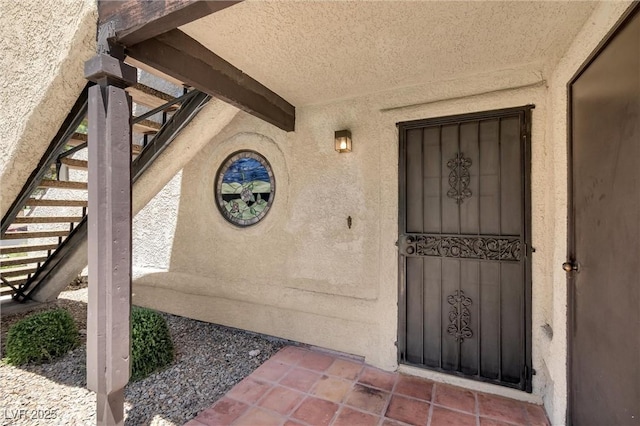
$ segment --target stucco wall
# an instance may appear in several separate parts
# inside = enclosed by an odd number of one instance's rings
[[[97,12],[95,0],[26,0],[22,1],[0,1],[0,64],[2,87],[0,91],[0,170],[0,215],[4,215],[43,154],[86,82],[83,72],[83,63],[95,53]]]
[[[397,227],[398,137],[395,125],[399,121],[534,104],[532,136],[532,189],[533,283],[533,395],[465,382],[470,386],[544,403],[553,425],[564,425],[567,402],[566,279],[560,267],[565,258],[567,204],[566,83],[628,7],[629,2],[600,3],[557,66],[542,70],[527,66],[425,86],[408,88],[325,105],[298,108],[296,133],[286,134],[242,112],[183,169],[177,213],[170,209],[175,225],[168,272],[143,275],[134,283],[135,302],[198,319],[248,329],[364,356],[368,362],[386,369],[396,369],[397,301]],[[277,185],[275,202],[267,217],[259,224],[241,231],[226,222],[216,210],[212,188],[217,168],[230,153],[240,149],[254,149],[265,155],[274,169]],[[333,131],[350,127],[355,147],[350,155],[333,152]],[[353,217],[353,227],[348,230],[346,216]],[[162,262],[158,267],[166,270],[166,256]],[[142,240],[138,250],[148,250]]]
[[[179,171],[153,198],[149,203],[136,214],[133,223],[133,231],[132,235],[133,245],[133,278],[152,272],[163,272],[168,270],[170,261],[177,221],[182,177],[182,171]]]
[[[180,201],[168,273],[151,273],[136,279],[134,287],[134,301],[170,312],[265,333],[364,356],[368,362],[386,369],[396,369],[397,301],[397,225],[398,139],[395,123],[399,121],[516,106],[535,103],[533,130],[534,156],[542,158],[545,138],[545,86],[541,73],[529,68],[519,68],[433,85],[410,88],[327,105],[298,108],[296,133],[286,133],[242,112],[184,168],[181,179]],[[263,221],[252,227],[240,230],[225,221],[215,207],[213,189],[216,170],[229,154],[240,149],[255,149],[267,157],[276,175],[276,196],[272,209]],[[353,135],[354,151],[348,154],[338,154],[333,149],[333,131],[349,127]],[[534,242],[541,234],[541,212],[536,214]],[[347,216],[353,217],[353,228],[347,228]],[[544,179],[540,168],[534,170],[537,179]],[[536,393],[542,387],[536,377]],[[543,198],[546,190],[535,195]],[[144,251],[145,244],[137,244]]]

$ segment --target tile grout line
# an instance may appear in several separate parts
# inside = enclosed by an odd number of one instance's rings
[[[338,408],[332,419],[328,425],[332,425],[338,419],[341,412],[346,408],[368,415],[374,415],[380,417],[379,424],[381,424],[384,420],[384,414],[376,414],[364,410],[359,407],[355,407],[347,404],[346,400],[347,394],[348,396],[355,387],[355,385],[360,383],[358,380],[360,379],[367,365],[363,362],[364,363],[358,363],[361,365],[360,369],[353,379],[345,379],[341,377],[344,381],[349,380],[351,384],[348,391],[344,394],[339,402],[337,402]],[[371,387],[375,389],[379,388]]]
[[[358,412],[378,417],[380,417],[379,424],[382,424],[387,417],[385,416],[387,407],[391,398],[393,388],[395,388],[395,384],[397,380],[397,377],[392,388],[392,390],[388,391],[384,389],[369,385],[362,382],[356,381],[359,379],[364,368],[359,373],[357,378],[352,381],[352,386],[350,390],[354,389],[357,384],[363,387],[370,387],[371,389],[378,390],[388,395],[385,401],[385,405],[382,412],[378,414],[370,411],[367,411],[362,408],[354,406],[348,404],[345,399],[348,393],[345,394],[340,405]]]
[[[476,424],[477,426],[481,426],[480,419],[479,399],[478,393],[477,392],[473,392],[474,396],[475,415],[476,419]]]
[[[333,425],[345,407],[350,408],[346,403],[346,398],[354,388],[356,383],[355,379],[350,381],[351,384],[347,392],[345,392],[341,399],[338,403],[338,408],[332,419],[328,425]],[[359,377],[361,373],[364,369],[364,366],[362,366],[356,377]]]
[[[381,426],[384,422],[384,418],[390,418],[386,416],[388,410],[391,403],[391,401],[395,393],[396,388],[399,381],[399,374],[396,373],[396,377],[393,385],[391,389],[388,393],[388,397],[385,405],[381,415],[382,419],[381,422]]]
[[[429,403],[429,410],[427,418],[426,426],[430,426],[431,424],[433,413],[434,407],[434,403],[436,388],[436,382],[432,383],[431,396]]]
[[[300,423],[311,426],[306,422],[296,418],[292,418],[293,414],[297,411],[310,394],[311,391],[319,381],[321,379],[316,379],[316,381],[304,392],[298,389],[288,387],[280,383],[281,380],[292,371],[297,368],[303,369],[307,371],[313,371],[314,373],[318,373],[317,371],[309,370],[299,366],[299,364],[306,355],[305,353],[299,361],[294,364],[290,364],[291,368],[287,372],[281,376],[276,385],[302,394],[300,400],[289,412],[289,414],[283,415],[281,416],[285,417],[283,424],[290,420],[294,420]],[[307,353],[311,351],[306,350]]]

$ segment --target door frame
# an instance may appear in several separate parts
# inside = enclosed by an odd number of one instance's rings
[[[523,208],[522,221],[523,219],[524,267],[525,278],[524,283],[525,291],[523,303],[524,320],[523,363],[525,370],[525,376],[523,384],[511,386],[507,383],[498,383],[493,380],[475,376],[469,376],[461,373],[429,368],[408,363],[401,361],[401,352],[406,349],[406,282],[404,257],[398,251],[398,314],[397,345],[397,364],[404,364],[469,379],[532,392],[532,262],[531,255],[535,250],[532,245],[531,173],[532,158],[531,151],[531,141],[532,111],[536,105],[529,104],[522,106],[447,116],[406,121],[396,123],[399,135],[398,190],[398,236],[406,229],[406,204],[405,200],[406,188],[406,176],[402,175],[406,172],[406,131],[414,128],[504,117],[517,115],[521,116],[522,154],[522,179],[523,191],[521,200]]]
[[[634,1],[625,11],[579,68],[566,85],[567,95],[567,243],[566,258],[568,262],[576,259],[575,248],[575,221],[573,149],[573,85],[602,52],[607,48],[612,41],[640,10],[640,2]],[[575,273],[566,273],[567,295],[567,325],[566,329],[567,355],[567,369],[566,373],[567,383],[567,407],[565,415],[566,425],[572,425],[573,401],[573,340],[572,336],[575,325],[575,306],[574,293],[575,287]]]

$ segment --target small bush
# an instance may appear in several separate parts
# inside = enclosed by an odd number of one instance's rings
[[[153,372],[171,363],[174,355],[173,346],[169,331],[165,319],[158,313],[149,309],[137,307],[133,307],[131,316],[132,328],[132,369],[131,380],[136,381],[144,378]]]
[[[31,315],[13,325],[8,331],[6,345],[6,363],[14,365],[22,365],[29,362],[40,363],[62,356],[79,345],[78,330],[71,315],[65,309],[57,309]]]

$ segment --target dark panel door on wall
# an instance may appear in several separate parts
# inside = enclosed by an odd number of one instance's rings
[[[400,282],[399,305],[399,362],[530,391],[530,265],[527,251],[529,236],[529,136],[530,106],[512,109],[400,123],[400,188],[399,241]]]
[[[571,112],[571,144],[570,148],[571,182],[569,244],[569,261],[563,265],[568,271],[569,294],[570,402],[570,423],[576,425],[640,425],[640,101],[640,7],[636,5],[636,13],[630,16],[609,41],[575,78],[570,86]]]

